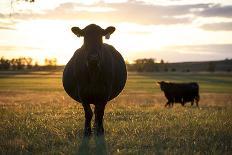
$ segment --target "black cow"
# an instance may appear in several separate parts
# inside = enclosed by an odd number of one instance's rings
[[[74,27],[71,29],[73,33],[79,37],[82,36],[84,37],[84,43],[81,48],[77,49],[72,57],[65,67],[63,74],[63,86],[68,95],[75,100],[81,103],[84,109],[85,113],[85,125],[84,136],[89,136],[91,133],[91,121],[93,114],[90,105],[91,104],[95,105],[94,113],[95,117],[94,127],[96,135],[100,135],[104,134],[103,121],[104,111],[106,103],[116,97],[123,89],[125,85],[127,77],[126,65],[122,56],[113,46],[103,43],[102,37],[104,36],[108,39],[110,35],[115,31],[115,28],[111,26],[105,29],[103,29],[97,25],[91,24],[82,29],[78,28],[79,27]]]
[[[199,92],[199,86],[196,82],[186,83],[175,83],[160,81],[162,82],[158,82],[162,91],[164,91],[165,96],[168,100],[168,101],[165,106],[173,106],[174,103],[181,103],[183,107],[184,106],[186,102],[191,102],[191,105],[193,105],[195,100],[197,106],[198,108],[198,103],[200,99]]]

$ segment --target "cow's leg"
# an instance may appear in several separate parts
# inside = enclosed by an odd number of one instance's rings
[[[185,106],[185,102],[181,102],[181,105],[184,106]]]
[[[181,102],[182,107],[183,106],[185,106],[185,101],[183,99]]]
[[[174,103],[175,102],[171,102],[171,104],[169,104],[169,107],[173,107]]]
[[[198,94],[196,98],[195,97],[196,103],[196,105],[199,109],[198,101],[199,103],[200,97]]]
[[[175,99],[172,99],[170,102],[170,103],[169,107],[173,107],[174,103],[175,103]]]
[[[181,98],[181,105],[184,106],[185,104],[185,99],[183,98]]]
[[[170,106],[170,101],[166,101],[168,102],[165,104],[165,107]]]
[[[198,101],[196,101],[196,105],[199,109]]]
[[[191,106],[195,105],[194,104],[194,100],[191,101]]]
[[[99,136],[104,134],[103,121],[104,112],[106,103],[103,103],[99,104],[99,103],[95,105],[94,114],[95,112],[95,121],[94,126],[95,130],[95,134]]]
[[[196,105],[199,109],[198,101],[199,103],[199,99],[196,99]]]
[[[90,104],[82,104],[84,108],[85,114],[85,123],[84,136],[87,137],[91,135],[91,121],[93,114],[93,113],[91,109]]]

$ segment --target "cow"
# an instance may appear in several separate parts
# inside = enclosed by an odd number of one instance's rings
[[[91,109],[90,104],[94,105],[94,113],[95,117],[94,126],[94,133],[97,135],[104,135],[103,119],[105,107],[107,102],[118,96],[123,89],[125,85],[127,78],[127,72],[125,62],[123,58],[119,52],[112,46],[108,44],[103,43],[102,37],[106,37],[107,40],[111,34],[115,31],[115,27],[110,26],[103,30],[99,25],[91,24],[82,29],[78,27],[72,27],[71,30],[76,36],[80,37],[84,37],[84,42],[82,46],[78,49],[75,52],[65,67],[63,73],[63,85],[64,89],[69,96],[76,101],[82,104],[85,113],[85,117],[84,136],[87,137],[91,135],[91,121],[93,114]]]
[[[191,105],[193,105],[195,100],[196,104],[196,106],[199,107],[198,103],[200,99],[199,92],[199,86],[196,82],[184,83],[176,83],[161,81],[162,82],[157,82],[157,83],[160,87],[168,101],[167,102],[165,105],[166,106],[173,106],[174,103],[181,103],[182,107],[183,106],[187,103],[185,102],[191,102]]]

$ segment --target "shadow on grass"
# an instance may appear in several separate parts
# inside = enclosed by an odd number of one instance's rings
[[[94,142],[96,146],[96,149],[95,150],[91,149],[91,145],[90,143],[91,137],[83,137],[78,149],[76,153],[79,155],[88,155],[92,154],[101,155],[105,155],[109,154],[107,152],[107,148],[105,139],[104,135],[102,136],[94,136]]]

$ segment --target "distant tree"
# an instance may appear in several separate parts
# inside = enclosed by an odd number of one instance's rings
[[[12,11],[11,13],[10,11],[10,16],[11,18],[12,14],[13,11],[14,12],[15,9],[14,8],[15,6],[14,6],[16,2],[16,5],[20,2],[25,2],[32,3],[36,1],[34,0],[9,0],[9,3],[11,7],[11,11]]]
[[[34,66],[34,67],[38,67],[39,65],[38,66],[38,61],[35,61]]]
[[[54,60],[52,62],[53,66],[57,66],[57,59],[55,58],[51,59]]]
[[[174,72],[177,70],[174,68],[172,68],[171,71]]]
[[[54,62],[53,64],[53,59],[51,59],[45,58],[45,62],[44,60],[45,66],[53,66]]]
[[[26,58],[25,57],[21,57],[17,59],[16,59],[15,63],[16,61],[17,70],[21,70],[25,68],[26,64]]]
[[[27,2],[31,2],[31,3],[36,1],[34,0],[24,0]]]
[[[146,59],[144,67],[144,71],[147,72],[153,72],[155,69],[155,60],[151,58],[150,59]]]
[[[29,58],[25,58],[27,69],[31,69],[32,67],[32,58],[28,57]]]
[[[160,61],[160,64],[164,64],[164,60],[162,58]]]
[[[154,71],[159,72],[160,70],[160,64],[156,63],[155,63],[154,67]]]
[[[33,59],[29,57],[23,57],[8,59],[3,58],[5,57],[1,57],[0,60],[0,70],[18,70],[35,69],[56,69],[57,65],[57,59],[55,58],[49,59],[45,59],[45,65],[47,66],[43,67],[39,66],[38,62],[36,61],[33,66]]]
[[[10,60],[6,59],[3,57],[1,57],[0,62],[0,70],[9,70],[10,68]]]
[[[167,72],[168,72],[168,63],[165,63],[164,66],[164,71]]]
[[[210,72],[214,72],[216,67],[216,66],[215,62],[209,62],[208,67],[207,71],[208,70]]]
[[[50,69],[52,69],[56,68],[57,64],[57,59],[55,58],[50,59],[46,58],[44,62],[45,64],[45,68]]]
[[[20,1],[29,2],[30,3],[35,2],[35,0],[17,0],[15,1]],[[15,0],[11,0],[11,3],[14,3]]]
[[[11,68],[14,70],[18,69],[17,68],[16,59],[14,58],[10,60]]]
[[[155,69],[155,59],[151,58],[149,59],[139,59],[135,60],[135,65],[134,63],[136,70],[136,71],[141,72],[153,72]]]

